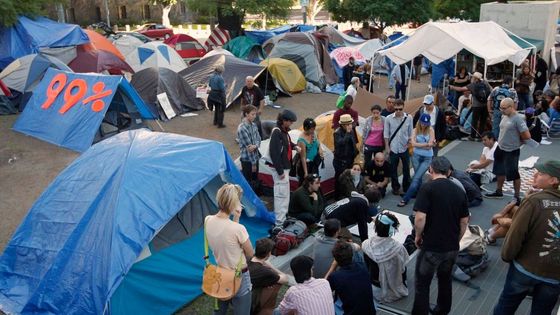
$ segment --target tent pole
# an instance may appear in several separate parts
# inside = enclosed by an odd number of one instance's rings
[[[371,57],[370,70],[370,77],[368,87],[368,92],[372,89],[373,81],[373,61],[375,58],[376,53],[375,52],[372,58]]]
[[[408,82],[409,86],[407,87],[406,100],[409,100],[410,93],[412,82],[412,69],[409,69],[409,78]],[[405,62],[405,67],[407,67],[407,66]],[[411,64],[412,66],[412,63]]]
[[[516,68],[515,70],[516,66],[515,63],[512,62],[513,66],[512,75],[512,88],[516,87],[515,86],[515,81],[516,75],[515,77]]]

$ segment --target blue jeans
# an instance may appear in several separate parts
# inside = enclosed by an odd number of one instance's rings
[[[400,189],[400,185],[398,181],[398,168],[399,160],[401,160],[402,164],[403,179],[402,186],[404,191],[408,190],[410,183],[410,156],[408,150],[402,153],[395,153],[391,151],[389,155],[391,168],[391,184],[393,191],[397,191]]]
[[[554,285],[529,277],[518,270],[511,262],[502,293],[497,304],[494,309],[494,315],[499,315],[514,314],[519,305],[532,289],[532,297],[531,315],[544,314],[551,314],[560,294],[560,285]]]
[[[422,184],[422,180],[424,175],[428,169],[430,164],[432,160],[432,157],[427,157],[415,154],[413,154],[412,159],[412,163],[415,173],[412,179],[410,186],[403,197],[403,201],[407,203],[414,197]]]
[[[517,93],[518,97],[518,103],[517,110],[519,111],[524,110],[528,107],[530,106],[529,93]]]
[[[214,310],[214,315],[226,315],[228,312],[229,303],[232,305],[234,315],[242,315],[249,314],[251,310],[252,297],[251,290],[252,292],[252,287],[249,270],[242,274],[242,281],[239,290],[235,296],[231,299],[226,301],[218,301],[218,310]]]
[[[395,96],[397,99],[401,98],[399,99],[405,100],[406,98],[406,90],[407,86],[402,84],[398,82],[397,81],[396,86]]]
[[[420,250],[417,257],[415,273],[415,297],[413,306],[412,315],[427,315],[429,312],[429,306],[430,286],[434,275],[437,271],[438,290],[437,305],[435,309],[435,314],[447,314],[450,312],[452,303],[452,272],[457,256],[458,251],[442,252],[435,252]]]
[[[495,109],[493,110],[492,125],[492,131],[494,135],[495,139],[498,139],[500,129],[499,125],[500,125],[502,115],[499,109]]]

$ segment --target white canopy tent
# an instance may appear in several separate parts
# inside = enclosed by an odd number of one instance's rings
[[[388,57],[394,62],[398,64],[406,63],[421,54],[436,64],[453,57],[464,48],[476,56],[484,59],[487,65],[492,65],[507,60],[519,66],[531,51],[524,49],[514,42],[503,28],[493,21],[486,22],[460,22],[456,23],[430,22],[423,25],[419,28],[402,44],[379,51],[380,54]]]

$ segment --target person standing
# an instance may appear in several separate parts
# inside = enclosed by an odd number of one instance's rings
[[[353,97],[353,99],[356,99],[357,91],[360,85],[360,81],[359,77],[352,77],[349,85],[346,90],[346,95],[349,95]]]
[[[300,184],[308,175],[315,174],[319,174],[319,167],[322,163],[324,159],[324,154],[319,140],[315,132],[316,128],[316,122],[311,118],[306,118],[303,123],[303,131],[297,141],[297,145],[300,147],[301,167],[298,171],[300,180]]]
[[[501,101],[505,98],[509,98],[513,99],[515,104],[518,102],[517,93],[514,88],[511,87],[512,82],[512,78],[509,76],[505,76],[502,85],[493,89],[488,98],[487,107],[492,119],[492,131],[496,138],[499,134],[499,127],[501,120],[502,114],[499,108]]]
[[[210,110],[214,110],[214,115],[213,124],[221,128],[225,128],[225,125],[223,123],[224,117],[224,113],[226,105],[225,83],[222,74],[224,71],[224,65],[219,65],[215,67],[214,72],[211,76],[209,80],[209,84],[210,90],[208,97],[208,106]]]
[[[439,147],[439,143],[445,139],[447,126],[444,113],[439,107],[435,106],[434,101],[433,95],[429,94],[424,97],[423,104],[424,106],[417,111],[415,115],[413,120],[413,124],[416,125],[420,118],[422,114],[428,114],[430,117],[430,125],[434,132],[434,144],[432,148],[433,152],[433,156],[437,156],[438,151]]]
[[[385,117],[381,116],[381,105],[376,104],[371,107],[371,113],[372,115],[367,118],[363,133],[363,139],[364,168],[368,168],[371,162],[372,158],[376,153],[384,151],[384,140],[383,135],[384,123]]]
[[[256,117],[254,121],[258,128],[259,134],[262,139],[262,128],[260,118],[265,104],[264,95],[260,88],[256,85],[252,76],[247,76],[245,81],[246,83],[242,90],[241,99],[241,108],[243,111],[243,107],[247,105],[254,105],[257,109],[257,113]]]
[[[340,115],[339,126],[334,133],[334,152],[333,165],[335,172],[335,180],[337,180],[344,170],[351,167],[355,159],[359,152],[357,148],[352,125],[354,121],[349,114]],[[340,194],[340,189],[336,189],[337,195]]]
[[[470,139],[473,140],[480,140],[482,134],[485,130],[486,121],[488,116],[487,105],[488,97],[491,91],[491,87],[487,81],[483,79],[482,73],[476,72],[472,76],[472,81],[469,85],[462,87],[450,85],[450,88],[456,91],[462,92],[469,90],[472,96],[472,125]]]
[[[560,240],[560,191],[558,190],[560,181],[560,160],[550,160],[535,166],[536,170],[533,180],[533,188],[541,190],[529,195],[523,202],[515,213],[510,227],[503,244],[501,256],[504,261],[510,263],[508,272],[500,298],[494,309],[494,315],[507,315],[515,313],[519,305],[528,294],[532,291],[532,299],[531,314],[551,314],[560,294],[560,253],[558,247]]]
[[[291,166],[293,144],[288,133],[293,122],[297,120],[296,114],[290,110],[286,109],[277,116],[277,126],[273,129],[270,137],[269,152],[271,161],[266,163],[272,168],[272,174],[274,185],[274,210],[276,218],[276,225],[281,226],[285,220],[289,208],[290,190],[289,173]]]
[[[514,106],[514,101],[510,98],[504,98],[500,104],[500,110],[503,116],[501,120],[498,141],[498,145],[494,153],[494,159],[493,172],[497,177],[497,187],[495,192],[484,194],[488,198],[503,198],[502,188],[505,180],[513,181],[514,191],[514,198],[520,203],[520,193],[521,181],[518,169],[521,141],[532,139],[523,115],[517,113]]]
[[[412,160],[413,167],[415,172],[410,186],[403,197],[402,201],[396,206],[400,207],[404,207],[416,194],[419,188],[421,187],[424,175],[428,169],[434,155],[433,148],[435,144],[435,140],[434,131],[430,123],[431,118],[429,114],[423,113],[416,124],[411,137],[411,143],[414,149]]]
[[[410,183],[410,158],[408,150],[408,146],[413,129],[412,118],[406,113],[404,113],[404,103],[401,99],[396,99],[394,109],[396,111],[385,119],[384,131],[385,149],[389,154],[390,164],[392,168],[391,177],[391,184],[394,196],[402,193],[400,190],[401,186],[398,181],[398,174],[397,172],[400,159],[402,166],[402,172],[403,174],[402,187],[404,191],[408,190]]]
[[[257,114],[257,108],[251,104],[244,107],[242,112],[244,117],[237,130],[237,137],[240,150],[240,159],[243,175],[250,184],[254,184],[258,179],[258,170],[260,155],[259,150],[261,139],[256,126],[254,122]]]
[[[430,312],[434,314],[447,314],[451,311],[452,299],[452,272],[459,249],[459,242],[466,230],[469,218],[469,214],[466,195],[464,191],[448,179],[451,172],[451,164],[446,157],[436,157],[432,160],[429,170],[431,181],[423,185],[418,193],[414,206],[415,218],[415,243],[419,250],[416,262],[415,277],[415,298],[411,315],[426,315]],[[430,286],[435,272],[437,273],[438,287],[437,305],[431,311],[429,306]]]
[[[540,90],[543,91],[548,79],[547,74],[548,76],[548,65],[544,59],[542,57],[542,51],[538,51],[537,54],[536,65],[535,69],[536,71],[534,80],[536,85],[534,90],[536,91]]]
[[[384,117],[386,117],[393,113],[394,113],[394,108],[395,98],[393,95],[389,95],[386,99],[386,104],[385,108],[381,111],[381,115]]]
[[[344,66],[342,70],[343,74],[344,91],[345,90],[346,91],[348,87],[351,83],[351,80],[356,69],[355,61],[354,57],[350,57],[349,60],[348,64]]]
[[[400,65],[396,65],[393,69],[391,76],[396,81],[395,88],[395,97],[398,99],[406,100],[406,90],[408,85],[409,75],[409,67],[405,64]]]
[[[515,83],[515,87],[518,95],[519,101],[518,105],[517,110],[524,110],[530,106],[530,87],[533,82],[534,78],[533,74],[531,73],[531,69],[529,65],[523,65],[521,72],[517,77]]]
[[[358,120],[359,116],[357,111],[353,109],[352,108],[353,100],[355,99],[351,96],[347,94],[344,101],[343,108],[341,108],[335,111],[333,115],[332,124],[332,129],[335,130],[339,127],[339,123],[341,116],[346,114],[351,116],[352,120],[353,118],[352,127],[354,128],[359,125],[359,121]]]
[[[418,82],[420,82],[422,66],[423,62],[423,56],[421,55],[417,55],[419,56],[414,57],[413,61],[415,78]]]
[[[251,278],[247,266],[247,262],[254,254],[253,248],[247,230],[239,221],[242,210],[241,202],[242,190],[238,185],[230,184],[224,184],[217,192],[216,199],[219,211],[214,215],[210,215],[205,218],[204,227],[208,245],[212,251],[218,266],[231,270],[238,270],[241,274],[241,284],[239,289],[235,296],[231,299],[226,301],[218,301],[217,309],[214,314],[226,315],[230,304],[232,305],[234,314],[249,314],[251,307]],[[233,215],[233,220],[229,219]]]

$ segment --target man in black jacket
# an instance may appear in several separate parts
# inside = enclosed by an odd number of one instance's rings
[[[292,153],[292,148],[298,149],[298,146],[292,144],[290,137],[288,133],[293,122],[297,121],[297,117],[295,113],[286,109],[278,115],[277,122],[277,126],[272,131],[270,136],[269,149],[271,163],[266,164],[273,169],[271,171],[274,184],[274,210],[276,218],[276,225],[281,226],[285,220],[289,205],[290,193],[289,171],[291,167]]]
[[[425,105],[417,111],[414,117],[413,121],[413,125],[415,126],[421,114],[425,113],[431,115],[431,125],[434,130],[435,134],[436,145],[433,148],[434,158],[437,154],[439,149],[439,143],[445,139],[446,133],[446,124],[444,112],[438,107],[434,103],[434,99],[433,95],[429,94],[424,97],[423,105]]]
[[[340,115],[339,126],[334,133],[334,152],[333,165],[335,172],[335,179],[337,183],[340,175],[345,169],[350,168],[359,152],[356,146],[356,142],[352,128],[352,124],[354,121],[349,114]],[[339,190],[338,185],[335,188],[337,196],[339,195]]]

